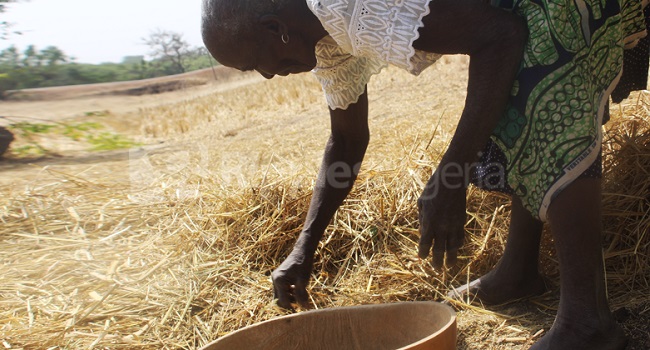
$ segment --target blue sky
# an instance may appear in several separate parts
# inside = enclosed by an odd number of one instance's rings
[[[23,31],[23,35],[11,35],[8,40],[0,41],[0,48],[4,49],[13,44],[22,49],[33,43],[39,50],[51,45],[58,47],[70,56],[75,57],[77,62],[86,63],[120,62],[124,56],[146,54],[148,49],[141,39],[157,29],[167,30],[182,33],[185,39],[193,46],[201,46],[200,23],[201,0],[22,0],[17,3],[10,4],[6,12],[0,16],[0,21],[5,20],[13,24],[12,30]]]

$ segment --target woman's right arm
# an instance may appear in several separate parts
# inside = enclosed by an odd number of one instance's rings
[[[285,260],[272,274],[275,296],[278,300],[278,305],[289,310],[294,300],[303,307],[309,306],[308,295],[306,290],[313,265],[313,258],[320,240],[325,230],[338,208],[349,193],[356,178],[369,141],[367,89],[366,89],[357,102],[352,104],[345,110],[340,109],[330,110],[331,124],[331,135],[327,143],[323,159],[314,190],[304,227],[295,244],[293,250]]]

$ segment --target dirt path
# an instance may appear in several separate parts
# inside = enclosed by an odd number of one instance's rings
[[[29,101],[0,101],[0,126],[6,125],[18,122],[44,122],[59,121],[91,115],[108,111],[114,114],[122,114],[141,109],[174,104],[184,100],[197,98],[211,94],[225,91],[261,81],[263,77],[249,76],[242,77],[224,82],[210,83],[181,90],[151,95],[132,96],[122,95],[112,95],[88,96],[59,100]]]
[[[174,91],[136,96],[109,93],[111,86],[116,91],[134,87],[142,86],[142,82],[126,82],[89,85],[87,90],[93,90],[101,94],[85,92],[82,86],[58,87],[46,89],[33,89],[42,100],[28,101],[0,101],[0,127],[21,122],[38,123],[45,123],[71,121],[97,121],[107,126],[128,125],[129,119],[140,110],[157,107],[172,106],[181,102],[200,98],[224,92],[260,82],[264,80],[261,76],[228,72],[221,74],[221,80]],[[0,162],[0,186],[16,186],[50,181],[64,174],[71,176],[89,176],[93,178],[114,177],[115,180],[127,180],[129,159],[135,151],[145,151],[151,154],[165,153],[176,147],[161,140],[156,143],[138,147],[134,150],[121,150],[98,152],[75,150],[65,151],[42,157],[23,159],[5,159]],[[56,140],[52,141],[45,139],[45,143],[56,142],[59,149],[66,149],[61,143],[75,143],[69,140]],[[55,99],[56,96],[68,96],[69,98]],[[111,119],[107,120],[102,116],[110,114]]]

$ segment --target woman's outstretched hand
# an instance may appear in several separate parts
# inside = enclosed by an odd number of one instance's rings
[[[309,308],[309,296],[306,289],[309,283],[309,280],[313,265],[313,255],[304,252],[303,249],[295,248],[292,252],[276,270],[271,274],[274,291],[274,297],[277,301],[278,306],[287,309],[293,310],[292,303],[295,302],[305,309]]]
[[[420,229],[419,258],[427,258],[433,245],[433,255],[432,260],[434,268],[439,268],[444,265],[446,252],[446,266],[453,266],[456,262],[458,249],[462,246],[464,239],[464,228],[466,217],[466,191],[465,186],[448,186],[432,179],[437,177],[434,175],[418,201]]]

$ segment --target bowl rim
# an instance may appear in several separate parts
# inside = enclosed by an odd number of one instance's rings
[[[455,310],[448,305],[439,302],[427,301],[418,301],[414,303],[430,303],[437,304],[437,307],[444,309],[446,308],[449,313],[450,317],[448,322],[446,323],[437,331],[424,338],[400,348],[395,350],[401,350],[411,348],[425,343],[436,337],[441,334],[450,330],[456,323],[457,316]]]
[[[250,329],[265,324],[298,317],[302,317],[306,314],[339,312],[343,310],[352,310],[362,308],[368,308],[380,306],[390,307],[402,304],[420,304],[435,305],[441,309],[445,309],[449,315],[449,320],[437,331],[415,342],[409,344],[395,350],[401,350],[416,346],[425,343],[435,337],[449,330],[456,322],[457,316],[455,310],[448,305],[440,302],[432,301],[400,301],[402,302],[379,303],[371,304],[355,305],[317,309],[300,312],[274,317],[270,319],[252,324],[229,333],[210,342],[198,350],[204,350],[218,342],[230,337],[233,337]]]

